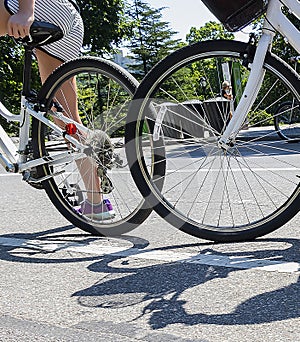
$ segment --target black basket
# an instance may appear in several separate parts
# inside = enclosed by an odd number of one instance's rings
[[[201,0],[208,8],[220,21],[224,25],[227,30],[232,31],[237,31],[246,26],[262,14],[263,14],[266,9],[268,1],[264,0]]]

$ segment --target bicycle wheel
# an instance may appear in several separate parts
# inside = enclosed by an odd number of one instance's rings
[[[85,57],[76,59],[62,65],[47,79],[38,96],[39,100],[45,107],[46,115],[61,126],[62,124],[56,117],[58,111],[69,117],[77,110],[69,101],[70,96],[66,95],[66,91],[74,91],[77,95],[77,101],[76,105],[83,125],[89,129],[88,133],[76,132],[73,136],[87,146],[85,150],[86,157],[79,159],[75,147],[62,137],[55,136],[52,131],[38,120],[33,119],[33,149],[35,158],[42,157],[47,160],[51,161],[51,155],[60,151],[69,151],[69,160],[50,165],[46,164],[37,168],[38,177],[46,177],[42,184],[55,207],[72,223],[83,230],[93,234],[109,236],[123,234],[135,228],[147,218],[153,209],[146,203],[135,185],[130,173],[125,153],[124,135],[127,107],[138,84],[132,76],[114,63],[98,58]],[[114,217],[100,219],[89,213],[83,213],[81,206],[88,196],[96,196],[96,193],[109,200],[115,212]],[[99,190],[96,183],[101,183]],[[151,148],[149,152],[151,158]]]
[[[274,130],[272,114],[280,101],[289,101],[294,98],[299,100],[299,80],[293,70],[269,53],[264,63],[265,75],[261,89],[244,125],[240,131],[233,145],[226,151],[219,147],[218,140],[222,132],[231,118],[232,105],[236,106],[243,87],[247,81],[252,59],[248,44],[240,42],[219,40],[203,42],[189,46],[175,52],[159,63],[146,77],[139,86],[130,108],[126,130],[128,148],[127,155],[133,176],[141,192],[155,208],[158,213],[175,227],[189,234],[202,238],[217,241],[238,241],[251,239],[268,233],[280,227],[299,211],[299,186],[300,144],[280,140]],[[153,137],[163,136],[165,143],[165,159],[161,158],[166,164],[163,189],[157,188],[149,175],[142,142],[145,132],[140,132],[144,121],[148,117],[153,107],[156,112]],[[223,79],[230,80],[233,87],[233,103],[218,96]]]
[[[300,111],[299,104],[295,101],[289,101],[283,103],[279,105],[274,114],[274,124],[276,131],[281,138],[287,140],[295,140],[300,139]]]

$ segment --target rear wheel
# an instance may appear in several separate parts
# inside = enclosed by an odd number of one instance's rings
[[[127,113],[128,105],[138,84],[136,80],[127,72],[113,63],[99,58],[80,58],[64,64],[53,73],[44,84],[39,95],[40,101],[44,103],[47,116],[59,124],[55,115],[59,110],[66,116],[73,117],[74,106],[69,101],[69,97],[66,91],[71,89],[77,93],[77,107],[83,125],[89,129],[89,133],[76,132],[75,137],[88,147],[86,151],[86,157],[78,159],[78,154],[73,146],[65,139],[56,135],[47,127],[39,121],[33,120],[33,142],[34,154],[36,158],[42,157],[49,160],[54,153],[69,151],[69,160],[60,163],[40,166],[37,171],[39,177],[48,177],[42,184],[54,205],[71,223],[87,232],[94,234],[110,236],[123,234],[135,228],[147,218],[153,209],[148,206],[135,185],[130,173],[125,151],[125,121]],[[80,205],[90,196],[98,196],[100,192],[102,198],[111,202],[115,214],[108,217],[99,218],[93,214],[83,212]],[[149,158],[153,158],[151,147],[148,151]],[[149,170],[151,175],[153,170]]]
[[[276,131],[281,138],[287,140],[300,140],[300,112],[299,103],[296,101],[288,101],[279,105],[274,114],[274,123]]]
[[[231,119],[231,114],[239,101],[244,86],[247,81],[253,56],[249,54],[248,44],[239,42],[222,40],[202,42],[189,46],[175,52],[159,63],[146,77],[139,86],[129,111],[126,139],[132,142],[127,153],[133,177],[143,195],[147,196],[156,211],[170,223],[184,232],[202,238],[217,241],[236,241],[252,239],[270,232],[280,227],[299,211],[300,203],[299,175],[300,165],[300,144],[280,139],[274,130],[273,121],[273,114],[280,101],[299,100],[300,84],[295,74],[278,59],[268,53],[264,65],[266,71],[263,83],[256,100],[233,145],[226,151],[219,146],[218,141],[227,124]],[[155,185],[148,171],[149,167],[142,143],[145,133],[141,134],[141,127],[146,119],[153,116],[153,107],[155,111],[154,137],[164,137],[165,145],[165,157],[161,159],[166,165],[166,173],[162,176],[165,185],[160,189]],[[229,80],[233,87],[234,100],[231,102],[220,96],[221,86],[224,80]]]

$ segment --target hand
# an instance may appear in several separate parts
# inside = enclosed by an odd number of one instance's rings
[[[27,13],[19,12],[14,15],[12,15],[8,21],[8,25],[7,29],[8,31],[8,35],[12,36],[17,39],[18,38],[23,38],[29,35],[29,31],[32,23],[33,23],[34,19],[34,15],[31,13]]]

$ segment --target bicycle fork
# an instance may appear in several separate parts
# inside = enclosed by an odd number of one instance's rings
[[[270,49],[274,35],[272,28],[269,24],[266,24],[264,28],[263,33],[257,45],[257,46],[248,80],[240,101],[236,109],[233,113],[232,119],[231,119],[224,132],[220,138],[218,143],[220,148],[224,150],[228,150],[234,143],[235,139],[247,116],[256,98],[262,84],[264,78],[265,72],[263,66],[265,59],[267,53]]]

